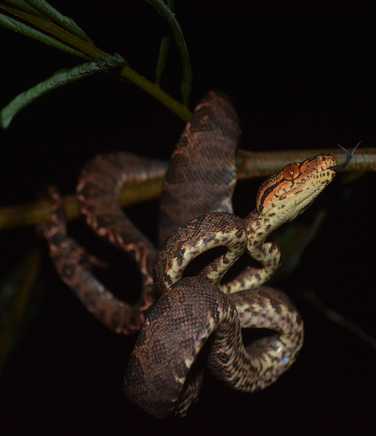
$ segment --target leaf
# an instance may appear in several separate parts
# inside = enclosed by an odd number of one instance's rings
[[[24,328],[29,313],[32,290],[35,284],[40,270],[41,258],[39,251],[35,251],[26,256],[6,278],[0,285],[0,370],[2,369],[9,354],[13,349]]]
[[[5,0],[5,3],[15,6],[20,9],[28,12],[34,14],[39,15],[38,11],[28,4],[27,0]]]
[[[157,63],[155,76],[156,76],[155,82],[159,85],[161,83],[161,79],[166,66],[169,51],[171,42],[171,38],[170,36],[166,36],[162,38],[160,46],[158,59]],[[167,3],[171,10],[172,12],[174,9],[174,0],[167,0]]]
[[[326,212],[321,209],[316,215],[311,223],[307,224],[298,222],[291,224],[287,227],[281,230],[276,234],[275,241],[280,248],[282,253],[282,262],[280,267],[275,276],[278,280],[291,274],[298,266],[305,250],[317,234],[319,229],[325,218]]]
[[[82,57],[83,55],[78,51],[50,36],[45,34],[22,22],[8,16],[0,13],[0,25],[8,29],[21,34],[28,37],[35,39],[47,45],[57,48],[70,54],[75,56]]]
[[[86,59],[100,59],[108,57],[108,54],[99,49],[90,41],[85,40],[66,30],[55,23],[48,18],[26,12],[17,8],[6,5],[0,3],[0,7],[21,24],[26,23],[32,27],[32,29],[37,29],[43,33],[43,34],[50,35],[57,40],[69,47],[73,47],[78,51],[75,51],[75,55]]]
[[[75,34],[79,37],[84,39],[90,42],[90,39],[84,31],[76,24],[74,20],[62,14],[56,9],[52,6],[46,1],[42,0],[26,0],[27,3],[37,10],[38,10],[40,14],[51,19],[53,21],[60,25],[63,28]]]
[[[162,76],[165,69],[168,56],[168,54],[170,46],[170,38],[168,37],[163,37],[161,41],[159,52],[158,60],[156,68],[155,78],[155,82],[159,85],[160,85]]]
[[[9,104],[0,111],[0,126],[5,129],[9,126],[16,114],[25,107],[41,96],[51,91],[60,87],[100,72],[105,72],[109,70],[123,65],[125,62],[121,56],[116,54],[117,55],[109,56],[102,60],[85,63],[70,69],[60,70],[46,80],[38,84],[14,98]]]
[[[151,4],[154,8],[162,17],[166,19],[169,25],[181,58],[182,70],[181,92],[184,104],[188,106],[192,84],[192,72],[189,54],[184,36],[181,28],[173,12],[163,0],[145,0],[150,4]]]

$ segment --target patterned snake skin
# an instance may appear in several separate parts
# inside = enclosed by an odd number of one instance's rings
[[[86,166],[79,180],[77,191],[83,212],[89,225],[100,235],[132,254],[139,266],[143,277],[143,288],[140,302],[134,307],[116,299],[94,276],[87,267],[98,262],[67,236],[60,198],[56,192],[52,193],[56,207],[49,221],[42,228],[57,270],[67,285],[71,287],[85,305],[98,319],[117,333],[128,334],[141,328],[135,347],[131,355],[125,378],[126,395],[147,412],[160,418],[173,414],[184,416],[193,401],[198,398],[203,378],[203,368],[208,367],[220,380],[235,389],[250,392],[267,387],[290,367],[303,343],[303,325],[300,316],[285,294],[274,289],[263,286],[279,265],[280,253],[276,245],[265,241],[271,232],[303,211],[335,176],[333,156],[321,156],[296,164],[291,164],[260,186],[256,202],[256,209],[243,219],[234,216],[231,201],[236,180],[235,154],[240,131],[236,114],[228,99],[212,92],[197,106],[191,121],[187,124],[171,160],[161,201],[160,234],[160,248],[159,253],[123,214],[116,199],[124,183],[162,175],[165,166],[158,162],[148,163],[127,153],[117,153],[98,157]],[[218,256],[193,277],[184,277],[184,271],[192,260],[214,247],[227,247],[225,253]],[[223,281],[225,274],[245,251],[261,265],[247,268],[230,282]],[[258,340],[245,348],[241,335],[241,328],[268,328],[275,333],[271,336]]]

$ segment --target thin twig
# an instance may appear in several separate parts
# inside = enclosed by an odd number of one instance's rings
[[[339,163],[345,158],[339,149],[313,149],[311,150],[296,150],[274,151],[263,152],[259,151],[248,151],[240,150],[237,157],[238,175],[238,179],[248,179],[267,176],[272,174],[278,171],[287,164],[291,162],[298,161],[320,154],[331,154],[335,155]],[[0,229],[10,229],[22,226],[34,225],[42,222],[47,219],[51,211],[51,204],[47,201],[40,201],[30,204],[0,208]],[[121,196],[120,201],[123,206],[127,206],[158,197],[162,191],[164,173],[158,177],[145,181],[140,184],[131,184],[124,187]],[[362,172],[376,170],[376,149],[370,149],[364,148],[362,151],[355,155],[347,167],[345,171]],[[79,217],[79,206],[75,197],[71,195],[64,198],[64,205],[68,219],[71,220]]]
[[[353,322],[348,320],[341,314],[330,308],[319,298],[315,292],[311,291],[306,291],[303,295],[304,299],[314,306],[321,314],[331,322],[346,330],[361,340],[369,345],[376,351],[376,338],[371,336],[363,330],[360,326]]]

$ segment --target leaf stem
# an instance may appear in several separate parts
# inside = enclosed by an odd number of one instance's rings
[[[146,78],[133,69],[129,65],[125,65],[120,72],[121,76],[142,89],[168,108],[178,116],[185,122],[191,119],[192,114],[190,110],[186,106],[174,99],[157,85]]]

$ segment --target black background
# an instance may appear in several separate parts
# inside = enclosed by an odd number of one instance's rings
[[[106,331],[89,315],[59,279],[45,255],[41,285],[45,291],[38,313],[12,355],[0,380],[0,428],[12,435],[22,430],[56,434],[130,434],[137,432],[220,433],[226,431],[251,434],[302,433],[336,434],[347,430],[351,433],[374,434],[375,349],[326,319],[301,297],[304,290],[313,290],[330,306],[375,336],[374,251],[376,239],[373,205],[376,180],[374,174],[368,174],[350,184],[344,184],[340,177],[318,198],[316,206],[298,220],[309,220],[318,209],[326,209],[327,217],[318,235],[306,251],[294,276],[278,283],[295,301],[305,320],[307,341],[297,363],[277,384],[253,396],[229,391],[208,376],[200,400],[185,420],[156,421],[126,401],[122,391],[122,376],[135,338],[117,337]],[[214,87],[233,97],[243,128],[241,148],[269,150],[289,148],[334,147],[338,143],[350,146],[362,138],[364,146],[374,146],[376,137],[375,82],[373,27],[366,3],[342,2],[264,2],[260,5],[235,0],[231,2],[177,1],[177,16],[183,29],[191,55],[194,74],[193,103]],[[174,114],[134,86],[107,76],[88,79],[57,91],[41,99],[18,115],[9,130],[0,133],[2,154],[0,181],[2,206],[33,201],[51,184],[57,185],[64,194],[72,192],[81,167],[91,157],[100,152],[127,150],[146,156],[167,159],[184,125]],[[57,7],[80,24],[102,49],[122,54],[136,70],[152,78],[160,40],[167,26],[145,1],[129,0],[125,2],[53,2]],[[0,106],[6,104],[12,97],[61,68],[76,65],[76,59],[0,28],[1,54]],[[123,296],[139,284],[137,269],[128,259],[96,240],[81,222],[70,226],[73,234],[113,263],[103,278],[107,285]],[[0,233],[2,276],[36,244],[41,244],[30,228]],[[156,201],[130,208],[129,213],[143,231],[155,239],[158,205]],[[236,194],[237,210],[243,214],[252,209],[258,182],[242,182]],[[173,49],[163,85],[176,98],[180,74],[178,57]]]

